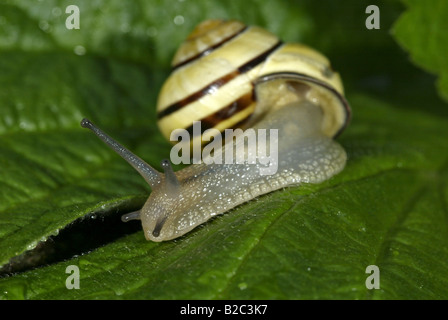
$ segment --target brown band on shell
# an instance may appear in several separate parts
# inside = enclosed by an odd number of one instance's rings
[[[277,43],[267,50],[249,61],[242,65],[236,70],[216,80],[204,87],[181,100],[177,102],[172,104],[160,112],[158,113],[157,117],[159,120],[164,117],[175,112],[185,106],[197,100],[211,92],[215,92],[216,89],[222,86],[238,76],[252,69],[261,63],[271,54],[279,48],[284,42],[278,41]]]
[[[218,123],[222,121],[231,118],[235,114],[247,108],[254,103],[254,98],[253,91],[252,91],[240,97],[236,100],[228,105],[225,106],[216,112],[204,118],[200,119],[201,123],[201,134],[206,130],[215,127]],[[193,125],[192,125],[185,129],[189,132],[190,136],[193,136]],[[236,124],[238,125],[246,120],[246,118]]]
[[[204,56],[209,54],[218,48],[222,46],[244,32],[247,31],[248,27],[247,26],[242,29],[231,35],[219,42],[215,44],[210,46],[197,54],[177,64],[172,67],[172,71],[173,71]]]
[[[230,81],[239,75],[239,71],[234,71],[220,78],[197,91],[193,93],[181,100],[176,103],[172,104],[157,114],[157,118],[160,119],[179,110],[180,109],[185,106],[216,90],[218,88]]]

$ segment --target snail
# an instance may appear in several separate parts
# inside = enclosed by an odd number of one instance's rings
[[[201,121],[203,134],[208,128],[216,128],[224,134],[227,128],[266,130],[267,149],[279,155],[268,163],[253,163],[207,164],[207,159],[174,172],[169,160],[163,160],[161,164],[164,173],[159,172],[110,137],[86,118],[82,120],[81,125],[91,130],[138,171],[153,190],[141,210],[123,215],[122,221],[140,219],[147,240],[164,241],[180,237],[211,218],[259,196],[278,189],[303,183],[319,183],[337,174],[344,168],[347,157],[343,147],[333,139],[346,127],[350,117],[350,108],[343,94],[343,89],[339,74],[332,70],[326,57],[305,45],[284,43],[271,33],[261,28],[253,26],[249,27],[238,21],[209,20],[198,25],[178,50],[173,60],[173,70],[161,89],[157,106],[158,124],[163,135],[169,139],[172,130],[182,128],[192,133],[194,121]],[[223,154],[227,147],[239,154],[249,155],[250,151],[244,140],[233,140],[215,149],[213,155]],[[276,167],[275,174],[260,175],[260,167]],[[203,139],[199,133],[193,139]]]

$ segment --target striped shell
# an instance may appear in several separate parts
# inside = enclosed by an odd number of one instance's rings
[[[348,105],[343,95],[343,87],[338,73],[332,71],[328,59],[318,52],[302,44],[285,44],[270,32],[258,27],[245,25],[238,21],[208,20],[197,26],[178,50],[172,62],[173,71],[163,86],[159,96],[157,107],[158,125],[163,135],[168,139],[173,130],[179,128],[187,129],[192,134],[193,121],[201,121],[202,132],[210,127],[222,131],[227,128],[248,127],[269,109],[284,105],[290,100],[307,99],[313,102],[318,102],[325,114],[321,129],[328,137],[333,137],[340,133],[347,124],[350,114]],[[282,74],[286,76],[293,74],[303,79],[303,89],[299,98],[293,89],[290,93],[275,86],[269,91],[264,85],[263,93],[257,90],[257,81],[271,77],[280,79]],[[297,86],[297,81],[291,83],[286,80],[283,84]]]

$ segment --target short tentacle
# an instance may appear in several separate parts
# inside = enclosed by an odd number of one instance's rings
[[[165,175],[165,186],[167,195],[175,196],[178,194],[180,187],[180,183],[176,175],[173,170],[170,161],[166,159],[161,162],[161,165],[164,171]]]
[[[132,212],[122,215],[121,219],[122,221],[123,222],[127,222],[133,220],[140,220],[140,210]]]

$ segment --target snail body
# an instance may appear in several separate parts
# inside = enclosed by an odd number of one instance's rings
[[[82,126],[90,129],[136,169],[151,186],[152,192],[141,210],[123,216],[123,221],[137,219],[141,220],[146,239],[156,241],[170,240],[183,235],[212,217],[223,213],[249,200],[277,189],[302,183],[319,183],[340,172],[346,164],[346,152],[333,138],[342,131],[349,119],[349,107],[343,96],[339,75],[331,70],[327,59],[319,53],[305,46],[296,44],[282,44],[275,36],[264,30],[256,27],[247,27],[239,22],[210,20],[199,25],[181,47],[173,60],[173,73],[162,88],[158,104],[158,124],[164,136],[169,137],[174,129],[183,128],[191,131],[193,121],[199,120],[204,124],[203,133],[210,127],[223,132],[227,128],[237,127],[245,129],[266,130],[267,153],[277,153],[277,157],[267,161],[236,163],[210,163],[207,158],[200,164],[194,164],[174,173],[168,160],[162,161],[163,174],[157,171],[106,134],[86,119],[81,122]],[[247,157],[252,151],[243,140],[235,139],[214,150],[213,156],[220,155],[222,159],[229,150]],[[267,166],[276,166],[275,174],[263,175],[259,172]],[[203,142],[204,136],[193,136]]]

